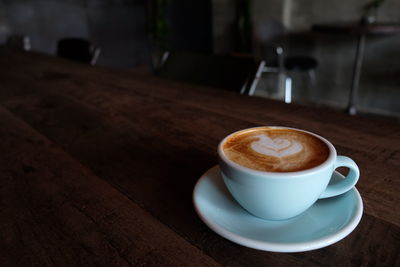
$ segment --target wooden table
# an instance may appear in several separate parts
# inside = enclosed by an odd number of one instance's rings
[[[400,34],[400,24],[386,23],[361,24],[359,23],[327,23],[325,24],[317,24],[313,25],[312,30],[319,32],[323,32],[337,34],[349,34],[357,36],[357,41],[351,86],[349,96],[349,100],[347,106],[347,112],[352,115],[355,115],[357,113],[358,91],[362,69],[367,34],[368,35],[382,36],[387,35]]]
[[[82,65],[40,54],[20,52],[0,48],[0,258],[1,266],[248,266],[340,266],[400,265],[400,127],[398,123],[356,117],[326,109],[301,106],[206,88],[168,82],[148,75]],[[220,139],[232,131],[256,125],[281,125],[302,128],[321,134],[333,142],[339,153],[352,157],[360,165],[361,177],[357,186],[364,200],[364,214],[358,227],[345,239],[328,247],[304,253],[273,253],[246,248],[224,239],[205,226],[194,211],[191,198],[193,188],[200,175],[217,163],[216,147]]]

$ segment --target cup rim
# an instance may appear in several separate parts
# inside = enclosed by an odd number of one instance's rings
[[[247,173],[258,175],[264,175],[268,174],[268,177],[292,177],[297,176],[308,175],[326,168],[331,165],[335,161],[337,154],[336,150],[332,144],[328,140],[321,136],[312,132],[296,128],[283,126],[259,126],[255,127],[251,127],[236,131],[228,135],[221,140],[218,146],[218,157],[231,167]],[[329,150],[329,155],[327,159],[319,165],[308,169],[298,171],[286,172],[276,172],[262,171],[249,168],[238,164],[228,158],[225,154],[222,147],[226,140],[232,136],[241,132],[247,131],[260,128],[286,129],[288,129],[303,132],[312,135],[316,137],[322,141],[328,146]]]

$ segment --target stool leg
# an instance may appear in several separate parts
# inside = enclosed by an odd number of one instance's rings
[[[286,77],[285,79],[284,92],[284,99],[285,103],[291,103],[292,99],[292,79],[290,77]]]
[[[311,87],[315,87],[316,83],[316,74],[314,69],[312,69],[308,71],[308,74],[310,82]]]
[[[316,73],[314,69],[312,69],[308,71],[309,82],[309,86],[307,87],[308,101],[312,101],[313,97],[312,98],[313,89],[315,88],[316,84]]]
[[[366,38],[366,34],[361,34],[358,38],[357,46],[356,51],[356,56],[354,65],[353,70],[353,77],[350,91],[349,100],[347,108],[347,112],[351,115],[356,115],[357,111],[358,89],[359,85],[362,67],[363,61],[364,53]]]

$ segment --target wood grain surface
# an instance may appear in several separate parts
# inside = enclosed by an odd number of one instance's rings
[[[40,54],[20,52],[0,48],[0,197],[0,262],[5,266],[193,266],[227,265],[232,266],[400,266],[400,123],[352,116],[325,108],[304,106],[240,95],[215,89],[181,84],[155,78],[147,74],[87,66]],[[328,247],[304,253],[274,253],[256,250],[237,245],[217,235],[203,224],[194,211],[191,196],[195,181],[208,169],[217,164],[216,147],[220,139],[232,131],[258,125],[278,125],[302,128],[322,135],[334,144],[339,154],[350,156],[358,163],[362,174],[357,185],[364,202],[364,214],[358,227],[345,239]]]

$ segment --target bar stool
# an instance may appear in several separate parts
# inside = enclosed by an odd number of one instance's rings
[[[27,51],[31,50],[31,44],[30,37],[25,35],[10,35],[7,39],[6,45],[9,47],[11,47]]]
[[[159,77],[177,81],[206,86],[237,92],[241,94],[252,95],[254,92],[265,64],[263,61],[256,61],[251,57],[224,55],[218,55],[207,53],[200,53],[184,51],[179,51],[171,52],[167,51],[162,56],[160,62],[160,66],[156,73]]]
[[[303,74],[307,74],[309,82],[309,87],[314,87],[316,82],[316,76],[315,71],[318,65],[317,60],[312,57],[304,55],[297,55],[289,56],[284,44],[287,40],[287,30],[281,22],[271,19],[266,19],[268,20],[256,21],[254,26],[255,46],[256,44],[255,50],[259,57],[266,61],[266,65],[263,70],[264,74],[270,72],[278,74],[278,86],[279,90],[284,92],[284,101],[289,104],[292,100],[293,78],[289,73],[297,72]]]
[[[101,51],[99,47],[94,46],[89,40],[81,38],[65,38],[58,41],[57,46],[57,55],[61,57],[88,64],[94,65],[97,61]]]

